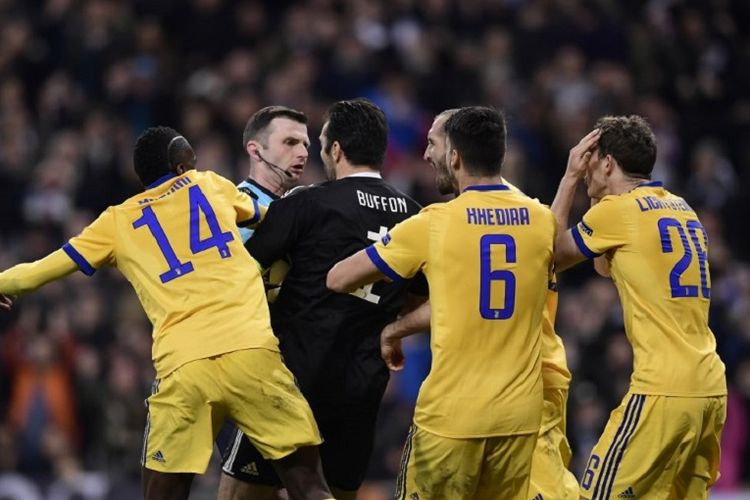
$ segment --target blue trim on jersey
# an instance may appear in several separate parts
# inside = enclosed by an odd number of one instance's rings
[[[171,172],[159,178],[147,186],[146,185],[146,189],[151,189],[160,185],[177,176],[175,175],[177,174]]]
[[[367,255],[375,266],[377,267],[379,271],[395,282],[401,281],[404,279],[387,264],[378,253],[373,244],[365,249]]]
[[[571,228],[571,233],[576,244],[581,253],[589,259],[597,257],[601,255],[592,251],[585,243],[576,225]]]
[[[66,243],[62,248],[62,249],[76,264],[79,268],[85,275],[90,276],[94,274],[96,270],[70,243]]]
[[[252,225],[260,221],[260,215],[261,215],[258,202],[257,200],[251,197],[255,213],[253,217],[249,220],[243,221],[237,223],[238,226],[247,226]]]
[[[648,181],[650,182],[645,182],[638,185],[637,187],[663,187],[663,182],[661,181]]]
[[[474,185],[464,188],[463,192],[470,191],[501,191],[510,190],[509,186],[502,184],[490,184],[488,185]]]

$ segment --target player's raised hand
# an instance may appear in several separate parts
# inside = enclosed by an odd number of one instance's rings
[[[13,297],[2,294],[0,294],[0,310],[6,310],[6,311],[11,309],[13,302]]]
[[[597,145],[600,135],[600,129],[594,129],[581,139],[578,144],[573,147],[570,151],[565,175],[571,177],[578,179],[583,178],[591,156],[594,149]]]
[[[381,355],[387,366],[392,371],[400,371],[403,369],[405,361],[405,357],[403,353],[401,339],[392,335],[393,331],[392,324],[388,324],[383,330],[381,334]]]

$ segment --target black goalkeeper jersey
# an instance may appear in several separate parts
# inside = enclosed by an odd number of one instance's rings
[[[339,294],[326,289],[326,276],[334,264],[373,243],[399,222],[419,212],[419,204],[378,177],[356,175],[338,180],[295,189],[285,197],[271,204],[265,219],[247,243],[248,252],[265,268],[280,259],[286,259],[291,265],[276,301],[270,305],[273,329],[279,339],[284,361],[294,374],[318,418],[376,411],[388,380],[388,371],[380,356],[379,337],[384,326],[395,319],[402,307],[408,290],[423,295],[427,295],[426,282],[422,279],[397,283],[378,282],[350,294]]]

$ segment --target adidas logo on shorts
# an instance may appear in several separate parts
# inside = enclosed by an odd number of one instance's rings
[[[240,469],[240,473],[241,472],[245,474],[255,476],[259,476],[259,471],[258,471],[256,463],[254,461],[247,464]]]
[[[164,456],[160,450],[159,450],[151,456],[151,459],[158,462],[163,463],[167,462]]]
[[[633,486],[629,487],[618,495],[617,498],[634,498],[636,497],[632,487]]]

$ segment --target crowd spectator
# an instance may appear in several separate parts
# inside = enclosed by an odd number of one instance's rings
[[[90,221],[93,215],[141,189],[130,165],[134,137],[149,125],[165,124],[184,131],[198,153],[198,164],[240,182],[245,170],[241,138],[245,120],[262,105],[283,104],[307,112],[311,137],[318,137],[324,111],[332,101],[362,95],[384,107],[391,125],[385,175],[423,204],[441,200],[434,187],[431,169],[420,159],[433,114],[468,103],[503,107],[509,116],[509,140],[505,175],[529,193],[549,203],[564,169],[567,152],[603,113],[640,113],[652,124],[659,146],[655,175],[698,210],[711,240],[712,302],[710,319],[729,378],[729,418],[723,441],[722,477],[716,492],[750,488],[750,234],[746,229],[745,200],[750,191],[750,6],[744,0],[376,0],[236,0],[0,0],[0,268],[47,254]],[[145,420],[144,400],[153,375],[150,366],[150,328],[132,292],[116,274],[103,271],[90,278],[80,275],[19,301],[16,311],[0,319],[0,498],[131,498],[137,494],[140,442]],[[573,375],[568,428],[577,475],[608,415],[627,389],[631,361],[615,288],[586,266],[561,275],[558,329],[565,341]],[[406,372],[394,377],[383,405],[367,498],[383,498],[394,479],[418,385],[429,366],[424,335],[409,342]],[[304,183],[324,178],[314,140]],[[582,192],[575,207],[579,215],[589,206]],[[212,497],[210,474],[203,489]]]

